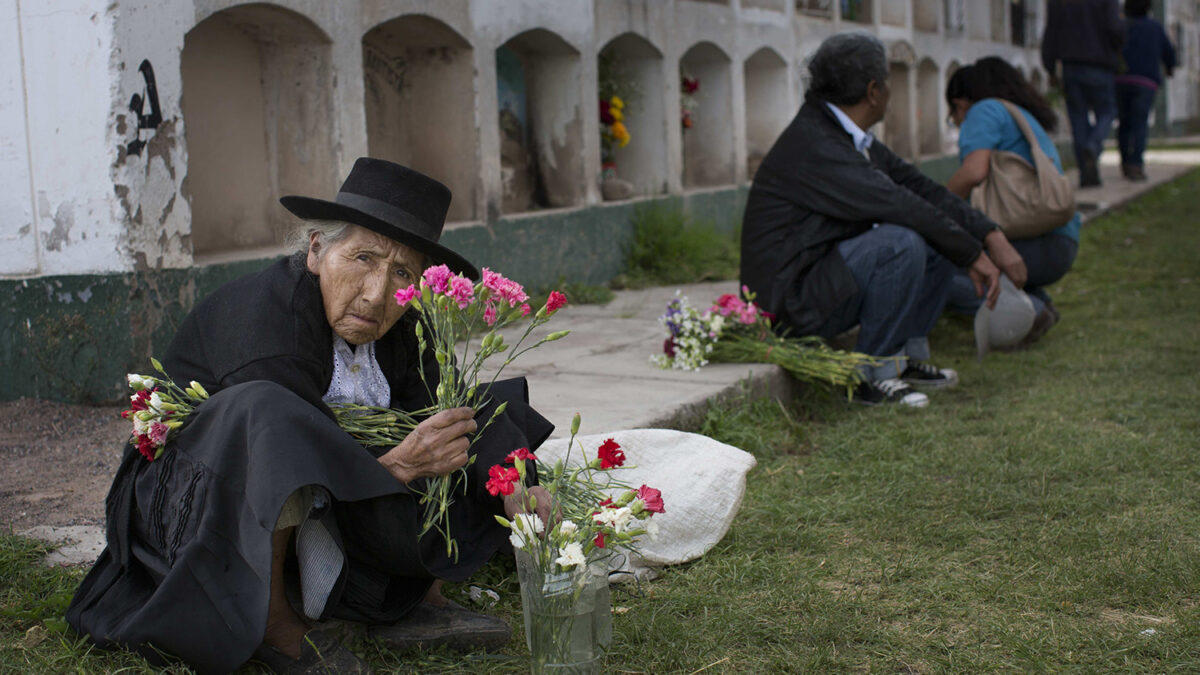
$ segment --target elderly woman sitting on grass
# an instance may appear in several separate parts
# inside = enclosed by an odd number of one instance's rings
[[[470,408],[447,409],[423,420],[399,445],[374,452],[361,446],[335,422],[330,406],[344,402],[414,411],[428,406],[439,368],[418,349],[414,321],[394,298],[396,291],[416,282],[425,267],[439,263],[475,279],[479,274],[467,260],[438,243],[450,199],[447,187],[410,169],[380,160],[361,158],[333,201],[285,196],[283,206],[305,220],[303,250],[259,272],[231,282],[200,302],[183,322],[164,358],[165,371],[175,381],[196,381],[211,393],[155,461],[147,461],[132,444],[127,447],[107,500],[108,546],[79,588],[66,616],[71,626],[100,646],[132,648],[158,664],[167,654],[202,672],[229,672],[254,657],[277,672],[366,672],[365,663],[309,622],[335,617],[370,625],[369,634],[394,648],[444,644],[467,649],[503,645],[511,633],[502,620],[468,612],[440,595],[441,580],[465,580],[506,543],[508,533],[493,516],[525,511],[529,495],[538,495],[537,510],[546,520],[552,500],[536,485],[499,498],[486,491],[487,469],[519,447],[537,448],[553,427],[529,407],[523,380],[496,383],[490,403],[477,413]],[[436,530],[421,535],[421,508],[414,494],[427,480],[467,466],[470,454],[478,459],[467,468],[467,491],[450,506],[449,523],[461,552],[448,557],[444,538]],[[472,446],[469,440],[502,400],[508,405]]]

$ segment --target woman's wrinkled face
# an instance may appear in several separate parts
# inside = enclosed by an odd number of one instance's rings
[[[389,331],[407,309],[397,304],[394,297],[396,291],[417,282],[424,265],[424,256],[415,250],[366,228],[352,225],[347,237],[326,246],[317,233],[311,234],[307,262],[308,270],[318,277],[327,319],[336,334],[351,344],[358,345],[377,340]]]

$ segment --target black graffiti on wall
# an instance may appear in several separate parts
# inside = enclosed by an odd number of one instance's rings
[[[125,146],[129,155],[140,155],[147,142],[141,138],[141,129],[153,130],[162,122],[162,118],[153,68],[148,58],[139,65],[139,71],[143,77],[145,86],[142,93],[135,93],[130,100],[129,109],[137,116],[137,124],[135,128],[136,137]],[[144,112],[145,105],[148,101],[150,109],[148,114]]]

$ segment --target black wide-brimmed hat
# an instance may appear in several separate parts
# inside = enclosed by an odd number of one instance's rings
[[[300,218],[341,221],[364,227],[426,254],[434,264],[441,263],[477,281],[480,275],[473,265],[460,255],[439,243],[452,193],[445,185],[413,169],[386,160],[364,157],[357,160],[333,201],[299,196],[284,196],[279,200],[287,209]]]

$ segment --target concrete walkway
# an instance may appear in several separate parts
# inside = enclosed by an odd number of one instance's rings
[[[521,356],[503,375],[526,375],[530,380],[532,404],[556,426],[555,437],[567,436],[573,415],[582,413],[582,434],[597,434],[620,429],[666,427],[693,431],[703,416],[708,400],[737,393],[743,387],[777,395],[788,395],[793,382],[778,367],[764,364],[711,364],[697,372],[658,369],[650,363],[650,356],[661,352],[666,332],[657,320],[677,291],[675,286],[618,292],[614,300],[606,305],[567,306],[544,327],[545,331],[571,329],[571,335]],[[1077,190],[1077,200],[1088,221],[1200,165],[1200,150],[1154,150],[1146,153],[1147,182],[1130,182],[1121,177],[1116,152],[1107,150],[1101,157],[1102,187]],[[92,562],[103,547],[103,528],[39,528],[21,533],[65,545],[48,560],[54,564],[74,564]],[[737,281],[686,285],[679,288],[696,308],[704,308],[722,293],[736,293]],[[1078,186],[1078,173],[1071,171],[1072,182]],[[520,335],[505,334],[510,344]]]

